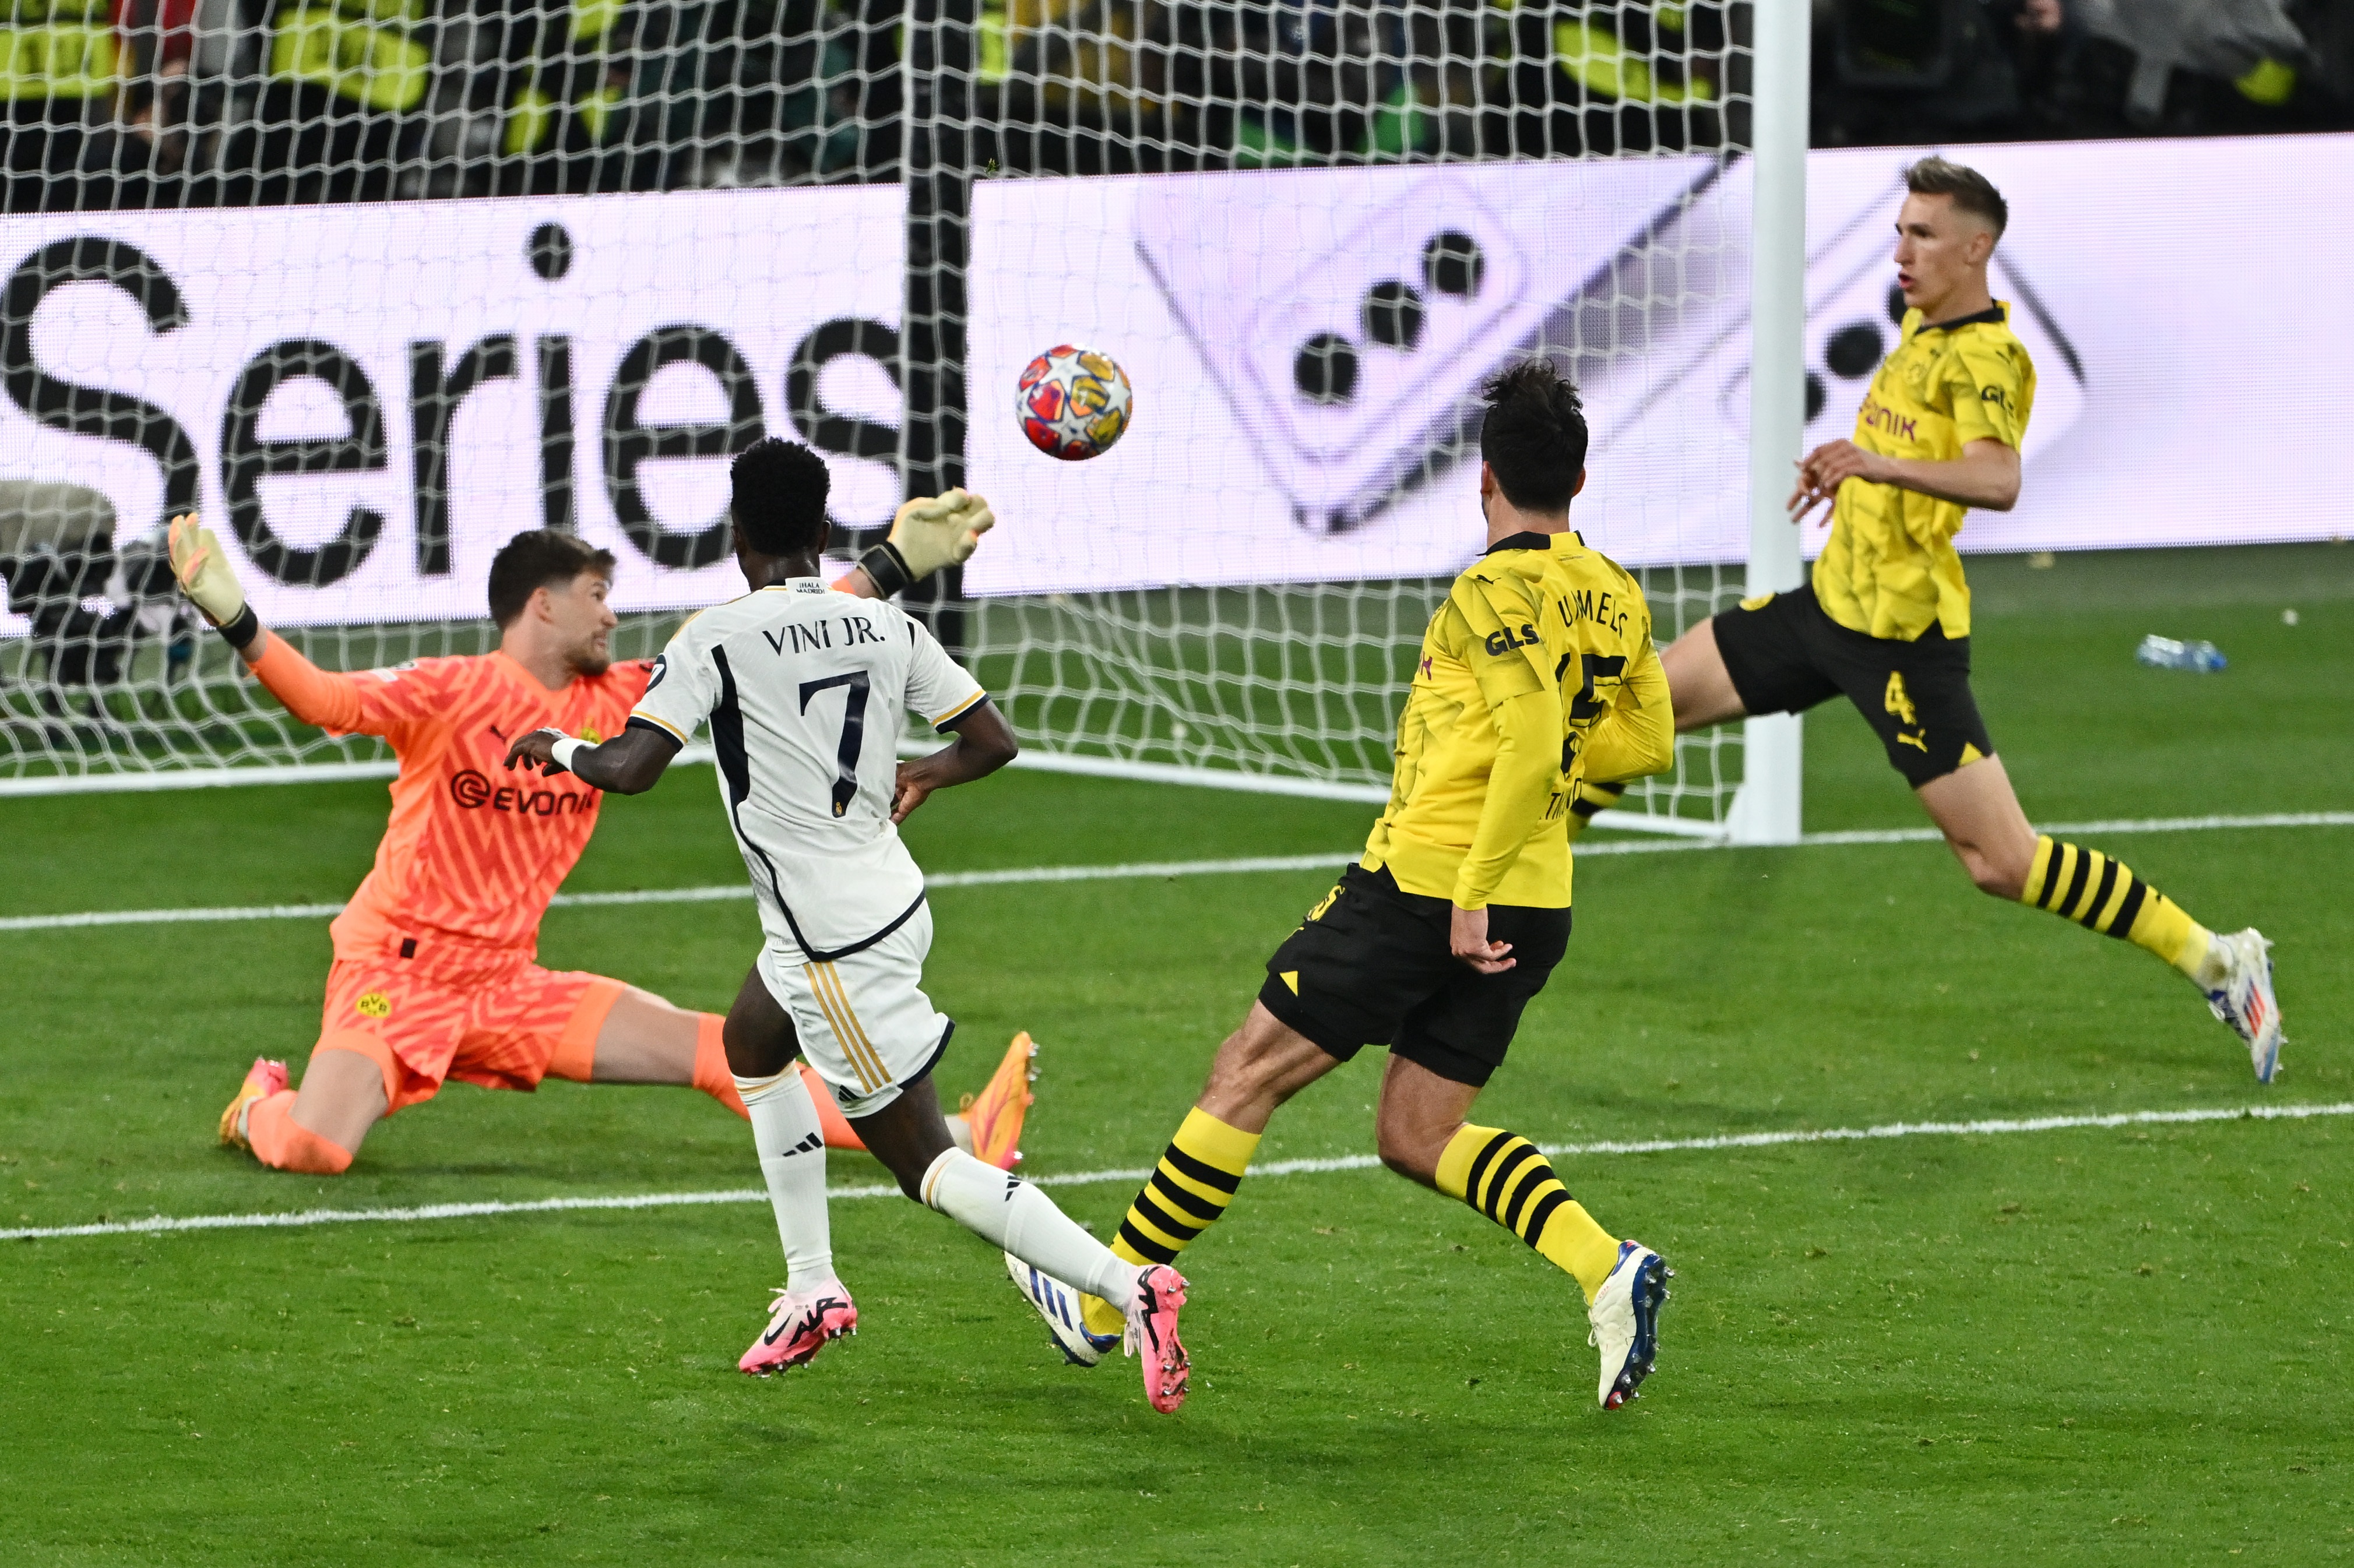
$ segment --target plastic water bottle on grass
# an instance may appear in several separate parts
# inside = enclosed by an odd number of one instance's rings
[[[2228,660],[2212,642],[2201,640],[2184,641],[2151,634],[2143,639],[2136,652],[2137,662],[2145,667],[2186,670],[2203,673],[2219,672],[2227,667]]]

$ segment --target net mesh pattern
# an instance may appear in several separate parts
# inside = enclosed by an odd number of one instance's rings
[[[384,761],[382,745],[293,723],[174,592],[162,543],[167,517],[198,504],[285,604],[319,589],[317,610],[264,617],[323,667],[357,670],[496,645],[481,609],[480,520],[452,519],[498,450],[517,471],[494,527],[580,527],[648,578],[691,574],[621,615],[614,653],[652,654],[695,603],[726,597],[724,458],[765,433],[798,434],[836,455],[836,553],[877,539],[898,497],[1018,474],[1001,450],[1013,389],[985,354],[1014,239],[986,228],[995,190],[1366,172],[1725,161],[1747,141],[1746,5],[1450,4],[822,4],[356,0],[0,0],[0,91],[8,99],[0,425],[0,787],[101,785],[133,774]],[[1251,577],[1161,567],[1124,576],[1080,544],[1043,584],[973,566],[908,595],[1011,709],[1033,753],[1373,790],[1384,781],[1400,689],[1429,614],[1461,561],[1384,554],[1308,508],[1301,566]],[[1548,352],[1580,376],[1627,374],[1659,352],[1660,322],[1742,308],[1746,256],[1690,223],[1633,244],[1512,352]],[[347,302],[297,313],[263,355],[207,337],[227,315],[279,308],[333,263],[294,252],[345,232],[373,247]],[[1267,486],[1213,417],[1142,381],[1137,436],[1099,471],[1159,440],[1218,463],[1238,502]],[[1678,770],[1628,797],[1643,812],[1720,821],[1738,773],[1738,734],[1683,742]],[[690,252],[794,251],[798,271],[700,280],[599,261],[632,237],[684,234]],[[1740,592],[1723,551],[1640,571],[1662,641]],[[855,271],[878,294],[788,327],[725,325],[819,279]],[[1429,437],[1417,470],[1384,481],[1405,503],[1462,479],[1464,431]],[[1134,263],[1124,233],[1029,229],[1021,243],[1115,262]],[[859,230],[830,254],[843,208],[779,238],[778,212],[856,194]],[[637,321],[604,362],[587,345],[603,317]],[[1194,350],[1164,316],[1140,360]],[[175,404],[150,373],[163,359],[202,398]],[[1005,500],[992,552],[1034,520]],[[474,224],[509,223],[515,236],[451,243]],[[397,591],[359,568],[408,560]],[[519,282],[465,249],[499,245]],[[565,295],[543,320],[525,290]],[[1285,238],[1260,228],[1273,268]]]
[[[1748,6],[1649,5],[1540,6],[1472,3],[1178,5],[1142,0],[1014,0],[966,16],[942,5],[912,43],[928,85],[910,95],[911,333],[928,304],[951,369],[975,376],[955,402],[972,410],[975,480],[999,471],[981,456],[1008,393],[965,333],[985,334],[999,298],[979,294],[991,272],[990,177],[1209,175],[1253,171],[1385,170],[1540,163],[1729,159],[1747,142],[1749,120]],[[972,596],[964,626],[992,687],[1006,694],[1024,733],[1066,753],[1123,763],[1215,768],[1377,791],[1387,783],[1397,705],[1430,614],[1476,544],[1435,572],[1384,576],[1371,563],[1346,579]],[[1622,249],[1577,302],[1510,351],[1545,353],[1578,376],[1637,371],[1668,336],[1662,323],[1745,309],[1746,238],[1666,219]],[[1682,739],[1676,769],[1629,792],[1630,813],[1721,822],[1740,774],[1738,728]],[[1740,597],[1741,567],[1716,548],[1639,571],[1661,643]],[[1226,467],[1237,493],[1257,482],[1194,409],[1150,403],[1150,383],[1138,386],[1137,438],[1193,441],[1201,463]],[[1126,236],[1079,229],[1054,241],[1119,268]],[[1458,429],[1434,442],[1420,480],[1462,467],[1469,432]],[[929,178],[936,167],[985,171],[960,187]],[[1284,238],[1273,228],[1257,232],[1279,270]],[[951,457],[968,432],[956,427],[939,438]],[[965,474],[937,457],[943,480]]]

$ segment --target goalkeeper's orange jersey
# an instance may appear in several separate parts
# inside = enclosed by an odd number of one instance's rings
[[[426,659],[395,668],[352,673],[323,672],[273,635],[253,672],[298,719],[330,730],[385,736],[400,758],[389,822],[370,874],[331,928],[338,959],[374,957],[408,942],[534,956],[544,911],[591,837],[602,795],[570,774],[550,779],[502,766],[513,738],[548,725],[596,741],[618,734],[648,685],[651,663],[628,662],[552,692],[505,653]]]

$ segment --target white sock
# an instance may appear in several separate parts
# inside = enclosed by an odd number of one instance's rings
[[[1119,1258],[1069,1218],[1039,1189],[953,1148],[940,1155],[927,1171],[920,1186],[926,1203],[1043,1272],[1125,1311],[1134,1299],[1140,1268]]]
[[[838,1283],[832,1255],[823,1139],[817,1111],[797,1066],[768,1078],[735,1077],[735,1086],[749,1114],[761,1169],[769,1190],[786,1259],[788,1289],[805,1291]]]

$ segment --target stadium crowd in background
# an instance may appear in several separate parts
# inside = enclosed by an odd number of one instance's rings
[[[18,212],[780,185],[900,176],[902,7],[876,0],[0,0],[0,77],[8,98],[6,209]],[[970,159],[1013,171],[1079,172],[1719,147],[1744,141],[1747,7],[1713,0],[1536,7],[1494,0],[979,1],[969,58],[952,58],[938,109],[977,122]],[[1813,140],[1823,147],[1936,138],[1976,141],[2341,129],[2354,124],[2354,0],[1815,0]]]

